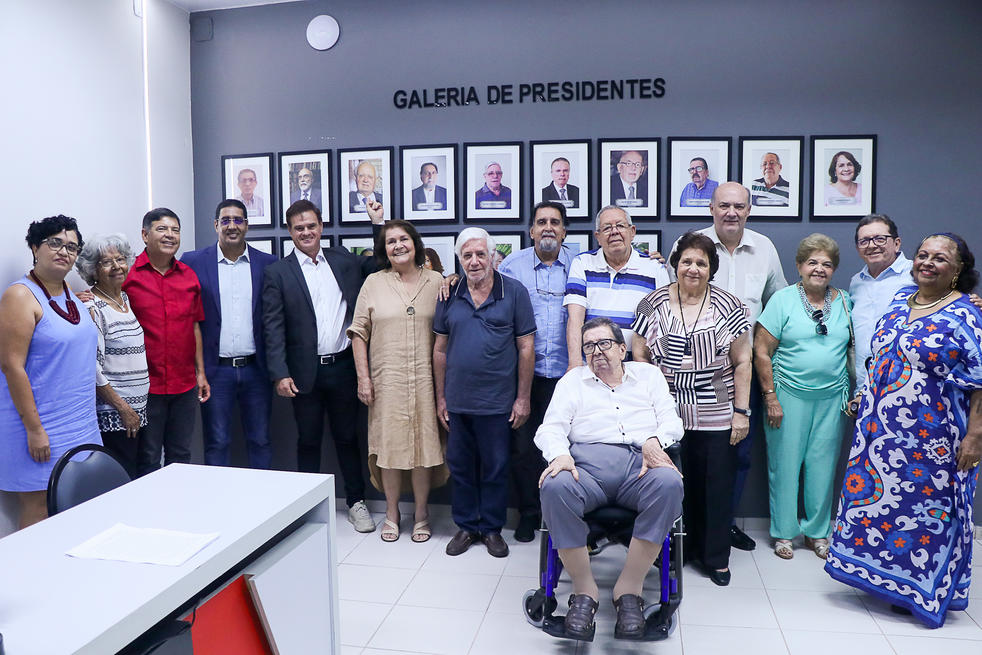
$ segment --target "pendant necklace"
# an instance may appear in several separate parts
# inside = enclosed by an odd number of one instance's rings
[[[684,308],[681,300],[680,289],[677,285],[676,290],[680,308],[680,316],[682,320],[683,333],[686,339],[683,354],[686,356],[691,356],[692,350],[691,340],[694,333],[699,316],[701,316],[708,293],[708,285],[698,311],[696,318],[693,323],[691,330],[686,334],[686,329],[684,314]]]
[[[92,288],[99,296],[113,304],[120,313],[127,313],[127,308],[121,296],[119,302],[108,294],[108,293],[96,285],[95,284]]]
[[[29,274],[32,279],[41,289],[54,311],[65,320],[74,325],[80,324],[80,315],[76,305],[69,295],[69,290],[65,281],[63,279],[63,290],[66,300],[67,312],[60,307],[53,299],[45,287],[37,277],[32,269]]]

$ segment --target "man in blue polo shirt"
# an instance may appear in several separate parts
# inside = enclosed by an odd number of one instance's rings
[[[512,452],[512,480],[517,491],[520,519],[514,536],[519,543],[532,541],[541,522],[538,481],[545,463],[533,439],[552,397],[557,382],[567,371],[566,310],[562,304],[572,257],[568,248],[563,245],[568,223],[565,206],[561,202],[544,201],[535,205],[529,232],[534,245],[511,254],[498,266],[498,272],[516,279],[526,288],[533,308],[537,329],[535,340],[535,365],[530,397],[531,411],[528,421],[513,433]]]
[[[457,238],[455,249],[466,277],[466,284],[458,284],[447,300],[437,304],[433,325],[435,335],[433,362],[438,418],[448,430],[447,462],[453,482],[452,516],[459,530],[446,547],[447,555],[460,555],[475,541],[482,540],[493,557],[507,557],[508,547],[499,533],[505,522],[508,497],[508,470],[511,430],[519,427],[527,420],[530,410],[530,391],[535,359],[534,339],[536,323],[528,293],[520,283],[493,270],[492,259],[496,244],[484,229],[467,227]]]

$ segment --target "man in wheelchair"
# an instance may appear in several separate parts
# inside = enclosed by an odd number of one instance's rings
[[[565,637],[592,640],[595,630],[594,616],[598,608],[599,590],[592,573],[587,546],[588,528],[582,516],[603,505],[616,504],[638,511],[623,570],[613,588],[613,601],[617,614],[615,638],[642,639],[645,632],[644,604],[641,596],[644,579],[658,556],[665,537],[682,510],[683,485],[680,473],[664,450],[682,438],[683,426],[663,375],[657,367],[645,363],[625,362],[626,346],[622,330],[607,318],[595,318],[582,325],[582,348],[588,365],[569,370],[559,382],[534,441],[549,464],[539,480],[543,517],[560,558],[572,581],[573,591],[565,621]]]

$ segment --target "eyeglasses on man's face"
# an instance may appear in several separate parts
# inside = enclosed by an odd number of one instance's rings
[[[624,232],[628,231],[631,226],[626,223],[620,223],[610,224],[608,223],[599,229],[599,232],[605,235],[609,235],[614,231],[620,232]]]
[[[64,248],[69,255],[76,256],[80,251],[80,246],[76,243],[64,240],[57,237],[48,237],[41,242],[45,244],[54,252],[58,252]]]
[[[247,219],[243,217],[229,217],[221,217],[218,221],[221,226],[227,226],[233,223],[238,226],[244,225],[247,221]]]
[[[614,345],[615,341],[612,339],[601,339],[593,342],[586,342],[582,344],[582,350],[585,355],[590,355],[597,351],[607,351]]]
[[[644,165],[643,162],[625,161],[621,161],[617,163],[619,166],[623,166],[631,169],[638,170],[642,169]]]
[[[696,166],[688,168],[687,170],[689,174],[692,174],[696,172],[702,172],[706,170],[705,166],[697,165]]]
[[[885,245],[889,239],[894,238],[889,235],[875,235],[875,236],[859,238],[856,244],[861,248],[865,248],[872,244],[879,246]]]

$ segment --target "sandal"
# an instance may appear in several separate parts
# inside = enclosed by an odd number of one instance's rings
[[[431,536],[431,530],[428,519],[424,519],[424,520],[416,522],[412,529],[411,540],[416,543],[423,543],[428,541]]]
[[[646,627],[645,619],[643,614],[645,605],[644,601],[640,596],[632,594],[624,594],[613,602],[617,615],[614,634],[616,639],[639,639],[644,636]]]
[[[793,558],[793,546],[791,540],[781,539],[775,540],[774,551],[777,556],[788,561]]]
[[[570,596],[569,609],[564,618],[565,636],[574,639],[592,641],[595,633],[596,625],[594,619],[599,603],[586,594],[575,594]]]
[[[813,539],[805,536],[805,545],[813,550],[818,557],[822,559],[826,559],[830,548],[829,540],[826,538]]]
[[[380,538],[385,542],[393,542],[399,539],[400,533],[399,524],[386,518],[380,533]]]

